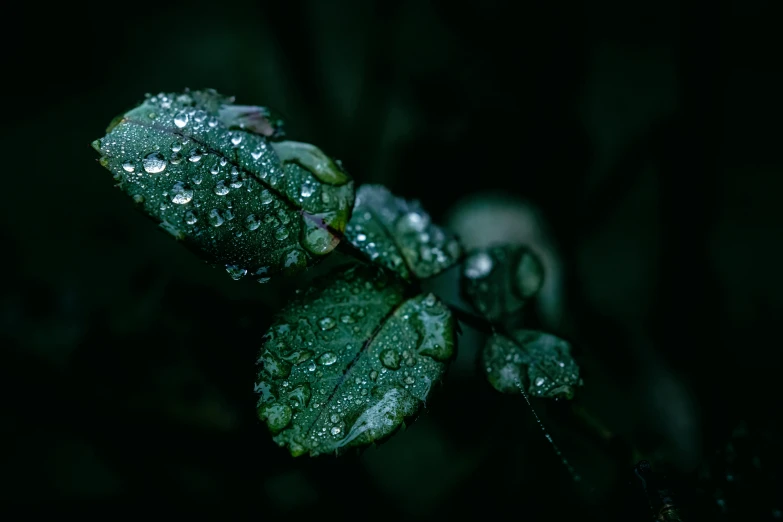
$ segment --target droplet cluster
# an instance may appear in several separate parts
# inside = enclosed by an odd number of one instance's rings
[[[346,181],[339,185],[326,183],[294,161],[282,162],[275,151],[276,143],[269,141],[277,132],[266,118],[265,108],[233,105],[231,99],[210,90],[149,95],[143,103],[120,118],[94,146],[101,154],[101,163],[112,172],[120,187],[170,234],[193,245],[209,263],[223,267],[235,279],[258,274],[261,282],[280,272],[295,273],[333,249],[344,229],[353,204],[353,182]]]
[[[377,268],[356,266],[346,271],[340,270],[323,278],[285,307],[267,334],[258,358],[259,372],[255,390],[259,394],[258,415],[266,423],[280,445],[287,445],[294,455],[334,452],[346,447],[366,444],[390,434],[408,416],[413,415],[428,396],[433,383],[438,381],[454,351],[454,324],[450,311],[431,294],[404,300],[402,284]],[[290,390],[307,388],[307,401],[292,401]]]
[[[374,262],[393,270],[406,279],[416,278],[421,279],[436,275],[456,263],[461,254],[461,247],[456,239],[431,222],[429,215],[415,202],[410,202],[395,196],[384,187],[377,185],[362,185],[357,193],[353,216],[346,229],[346,238],[357,248],[362,251]]]

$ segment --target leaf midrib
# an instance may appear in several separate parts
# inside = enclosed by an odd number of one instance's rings
[[[309,437],[312,433],[312,430],[319,421],[336,394],[342,385],[346,380],[351,371],[362,356],[369,348],[379,333],[387,323],[396,313],[399,309],[408,299],[404,294],[400,294],[400,301],[393,305],[390,309],[380,320],[377,326],[374,328],[369,337],[358,351],[352,360],[345,368],[342,374],[329,395],[319,412],[307,428],[305,432],[305,437]],[[384,300],[380,299],[381,303]]]

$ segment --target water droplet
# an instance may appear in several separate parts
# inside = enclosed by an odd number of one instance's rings
[[[434,294],[430,293],[424,298],[423,302],[425,306],[430,307],[434,306],[436,302],[436,298],[435,298]]]
[[[367,238],[368,237],[364,234],[362,233],[358,233],[356,237],[357,242],[364,242]]]
[[[330,433],[334,436],[335,436],[339,435],[342,431],[342,429],[340,427],[336,426],[331,428]]]
[[[231,138],[231,142],[234,146],[238,146],[242,141],[243,138],[241,134],[237,133],[234,133]]]
[[[336,322],[333,317],[328,317],[328,316],[323,318],[318,321],[319,327],[324,331],[332,329],[336,326]]]
[[[309,372],[313,372],[315,371],[317,367],[315,361],[312,361],[312,360],[308,362],[307,369]]]
[[[247,274],[247,270],[243,268],[239,267],[235,265],[227,265],[226,270],[229,274],[234,280],[239,280]]]
[[[227,195],[229,193],[230,189],[226,186],[225,185],[223,180],[219,181],[218,181],[213,190],[213,191],[216,195],[223,196]]]
[[[193,162],[191,163],[196,163],[200,161],[203,155],[203,152],[199,149],[192,149],[188,157],[188,161]]]
[[[190,202],[193,198],[194,193],[192,189],[189,188],[182,183],[178,181],[173,187],[170,196],[172,203],[179,204],[186,204]]]
[[[307,259],[304,251],[298,248],[293,248],[293,249],[285,253],[282,258],[282,263],[285,271],[289,274],[295,273],[306,267],[307,263]]]
[[[302,197],[307,198],[308,198],[314,193],[315,189],[315,187],[314,187],[308,183],[301,185],[301,190],[300,192]]]
[[[356,322],[356,319],[350,314],[344,314],[340,316],[340,321],[345,324],[351,324]]]
[[[218,121],[215,119],[210,119],[208,122],[208,126],[212,128],[216,127],[218,125]]]
[[[263,151],[259,150],[251,152],[251,156],[253,159],[254,160],[259,160],[263,153]]]
[[[261,365],[264,371],[274,378],[279,379],[287,378],[290,375],[292,364],[282,359],[267,349],[262,353],[257,362]]]
[[[404,384],[411,385],[415,383],[415,378],[412,376],[408,376],[403,379]]]
[[[164,171],[166,167],[167,163],[166,159],[159,153],[155,152],[147,155],[143,160],[143,167],[146,172],[153,174],[159,173]]]
[[[290,422],[293,414],[291,407],[287,404],[279,402],[273,402],[264,404],[258,408],[257,413],[259,419],[266,422],[268,427],[271,432],[276,433],[284,429]]]
[[[478,279],[486,277],[491,271],[493,267],[493,261],[490,255],[485,252],[478,252],[468,257],[469,258],[465,261],[464,276],[470,279]]]
[[[261,224],[257,217],[253,214],[251,214],[247,216],[246,221],[246,226],[248,230],[253,231],[257,229],[258,229]]]
[[[217,175],[219,172],[219,168],[217,164],[214,164],[210,169],[210,174],[215,175]]]
[[[400,218],[396,224],[396,229],[398,233],[405,234],[413,232],[417,233],[421,233],[425,231],[429,223],[428,217],[417,212],[409,212]]]
[[[194,121],[200,123],[204,121],[206,119],[207,115],[204,110],[197,110],[194,115]]]
[[[303,230],[302,244],[307,250],[317,255],[323,255],[332,251],[340,241],[330,230],[327,225],[329,216],[323,214],[309,215],[304,213],[303,218],[304,232]]]
[[[276,239],[280,240],[284,240],[289,237],[289,232],[287,228],[283,227],[280,227],[276,229],[275,234]]]
[[[179,142],[175,142],[175,143],[171,145],[171,151],[174,152],[178,152],[181,150],[182,146],[183,145]]]
[[[129,161],[125,161],[122,165],[122,167],[125,171],[129,173],[133,173],[135,169],[135,166],[133,162]]]
[[[137,194],[133,196],[133,201],[138,204],[140,204],[144,202],[145,200],[144,196],[139,194]]]
[[[170,158],[170,162],[175,165],[176,165],[180,164],[183,158],[181,154],[177,152],[176,152],[172,154]]]
[[[261,193],[260,198],[260,200],[263,205],[267,205],[272,202],[274,198],[272,194],[269,190],[264,189]]]
[[[333,364],[337,361],[337,357],[335,353],[331,352],[326,352],[320,356],[318,360],[320,364],[325,366],[329,366]]]
[[[302,383],[292,388],[287,395],[296,409],[302,409],[307,407],[311,398],[312,394],[310,386],[308,383]]]
[[[543,386],[545,382],[545,378],[541,377],[537,377],[535,380],[535,386]]]
[[[221,215],[220,211],[217,209],[212,209],[209,214],[209,221],[212,226],[217,227],[221,226],[224,222],[224,218]]]
[[[235,215],[231,210],[230,208],[228,209],[226,209],[223,215],[224,215],[225,219],[230,221],[234,219],[235,217]],[[229,203],[228,207],[229,205],[229,207],[232,205]]]
[[[378,373],[376,370],[372,370],[369,375],[369,376],[372,381],[376,381],[376,380],[378,377]]]
[[[400,365],[400,355],[395,351],[391,349],[386,349],[379,354],[379,358],[384,367],[390,369],[395,370],[399,369]]]
[[[188,123],[189,119],[187,113],[184,112],[184,111],[179,113],[175,116],[174,121],[175,125],[179,128],[184,128]]]
[[[197,222],[197,218],[196,214],[192,211],[187,211],[185,214],[185,222],[190,225],[192,225],[196,223]]]

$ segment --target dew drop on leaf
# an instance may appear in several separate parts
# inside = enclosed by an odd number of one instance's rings
[[[216,227],[220,227],[224,223],[224,219],[218,209],[212,209],[209,213],[209,222],[212,226]]]
[[[231,277],[235,280],[239,280],[247,274],[247,270],[243,268],[239,267],[235,265],[226,265],[226,270]]]
[[[337,360],[337,355],[332,352],[326,352],[320,356],[318,361],[321,365],[328,366],[334,364]]]
[[[253,214],[251,214],[247,216],[246,221],[246,226],[249,231],[253,231],[258,229],[260,227],[261,223],[257,217]]]
[[[382,351],[379,355],[380,360],[384,367],[392,370],[396,370],[400,368],[400,355],[395,350],[387,349]]]
[[[187,112],[182,111],[177,114],[174,118],[174,123],[176,127],[181,129],[187,126],[189,119]]]
[[[321,318],[318,322],[320,329],[324,331],[333,329],[337,324],[334,318],[328,316]]]
[[[488,275],[492,269],[493,265],[492,259],[484,250],[473,254],[468,257],[465,262],[464,273],[465,277],[472,279],[479,279]]]
[[[149,173],[154,174],[160,173],[164,171],[167,165],[167,161],[161,153],[154,152],[145,156],[142,162],[144,170]]]
[[[224,181],[220,180],[222,181],[218,181],[213,189],[214,193],[219,196],[223,196],[227,195],[230,191],[230,189],[226,186],[225,185]]]
[[[286,239],[289,235],[289,232],[287,228],[283,227],[280,227],[275,230],[275,238],[281,241]]]
[[[179,204],[186,204],[190,202],[193,198],[194,192],[189,188],[182,183],[178,182],[173,187],[170,195],[172,203]]]

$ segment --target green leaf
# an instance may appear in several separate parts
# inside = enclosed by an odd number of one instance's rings
[[[538,258],[529,248],[518,245],[504,245],[471,251],[463,264],[462,279],[463,293],[479,312],[491,322],[501,323],[518,319],[525,304],[536,294],[543,284],[544,276],[543,266]]]
[[[411,202],[395,196],[384,187],[379,185],[362,185],[357,193],[353,216],[346,230],[346,238],[374,262],[393,270],[407,280],[431,277],[450,267],[458,261],[462,252],[462,248],[456,238],[431,222],[429,215],[423,210],[417,202]]]
[[[112,122],[105,137],[92,143],[101,155],[101,164],[113,173],[119,187],[137,203],[142,211],[159,223],[162,228],[197,252],[208,262],[225,267],[236,280],[248,274],[263,282],[278,272],[293,273],[313,263],[336,247],[350,217],[354,199],[353,181],[313,145],[294,147],[268,141],[281,135],[281,122],[273,118],[266,108],[232,105],[232,99],[208,90],[182,93],[164,93],[147,98],[143,103]],[[328,164],[327,173],[312,161],[313,156]],[[287,152],[282,160],[274,148],[281,148]]]
[[[579,376],[579,367],[571,356],[569,343],[553,335],[542,332],[529,330],[518,330],[511,333],[511,337],[495,334],[488,339],[482,353],[482,363],[490,384],[501,393],[519,393],[521,387],[534,397],[572,399],[576,387],[582,385],[582,380]]]
[[[255,389],[258,394],[258,417],[265,422],[279,445],[288,447],[292,455],[338,453],[349,447],[365,445],[388,436],[400,426],[405,418],[414,415],[426,399],[433,384],[440,379],[454,350],[454,323],[450,310],[430,294],[408,298],[404,295],[405,283],[376,267],[356,266],[347,270],[339,270],[315,282],[308,291],[291,301],[281,312],[267,334],[258,359],[259,369]]]

